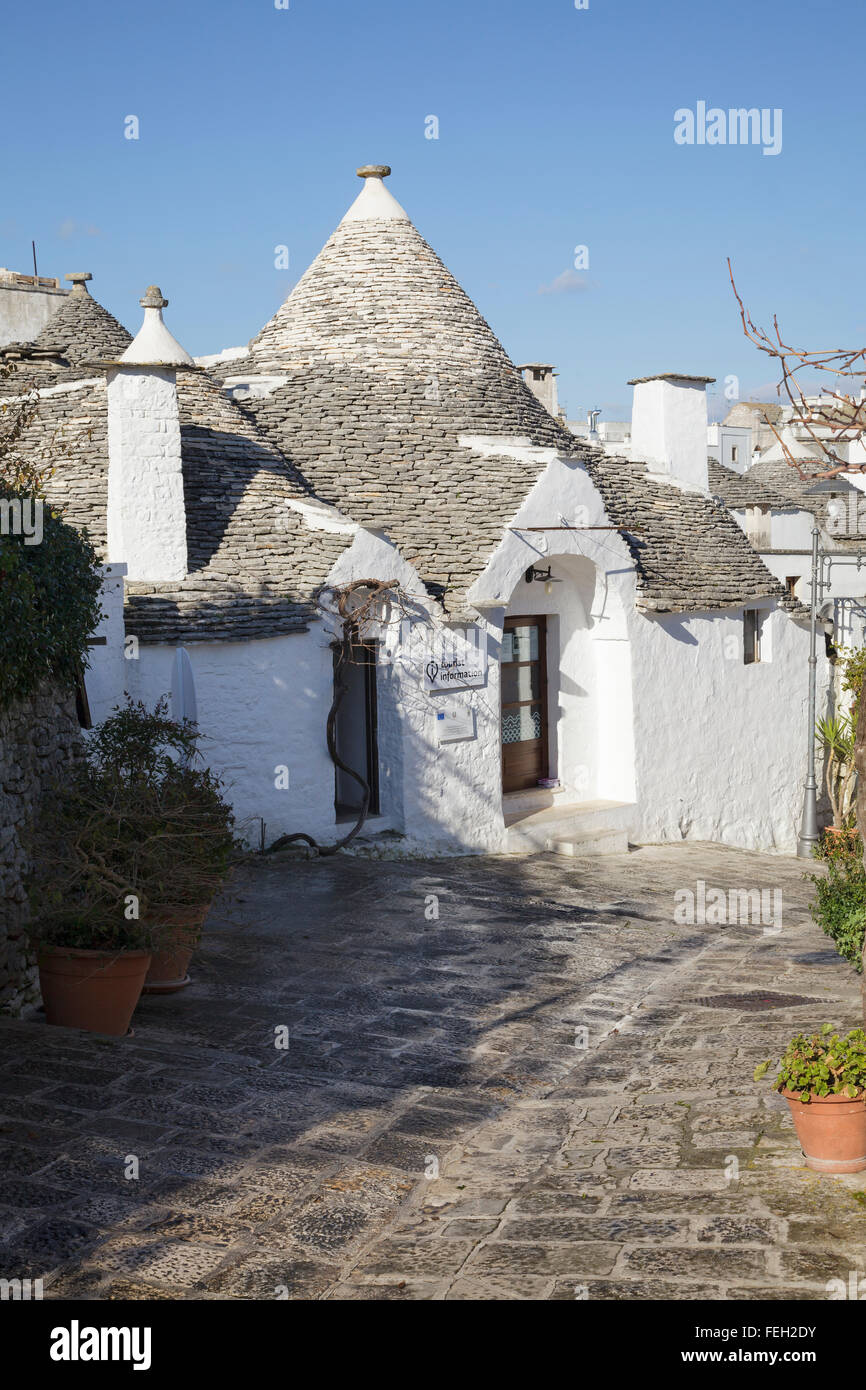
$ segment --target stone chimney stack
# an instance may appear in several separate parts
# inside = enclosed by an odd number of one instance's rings
[[[165,327],[161,313],[168,303],[157,286],[151,286],[140,302],[145,311],[142,329],[117,362],[110,364],[108,375],[108,437],[109,459],[107,534],[109,560],[126,563],[128,579],[155,582],[177,582],[187,575],[186,526],[176,371],[179,366],[194,366],[193,360]]]
[[[548,364],[528,363],[519,367],[526,383],[539,401],[544,407],[555,419],[559,419],[558,391],[557,386],[556,374],[552,365]]]
[[[628,384],[634,387],[631,439],[631,455],[634,460],[646,460],[651,472],[669,477],[671,481],[689,490],[708,492],[707,443],[707,409],[706,388],[715,378],[670,373],[631,380]]]

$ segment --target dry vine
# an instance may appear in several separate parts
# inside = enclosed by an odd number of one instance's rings
[[[812,351],[796,348],[786,343],[781,334],[777,316],[773,316],[773,335],[756,326],[745,306],[735,284],[731,264],[728,258],[728,270],[733,291],[738,303],[743,330],[747,338],[763,352],[779,363],[782,377],[776,392],[781,397],[783,387],[798,424],[803,426],[817,451],[815,459],[805,462],[828,465],[817,471],[806,474],[781,435],[770,420],[763,418],[779,443],[786,461],[798,474],[802,481],[831,478],[843,472],[866,472],[866,464],[850,463],[839,456],[839,446],[862,439],[866,430],[866,401],[836,390],[821,393],[830,399],[810,402],[799,380],[799,373],[814,370],[838,378],[857,378],[862,384],[866,371],[866,348]],[[819,437],[818,430],[830,431]]]

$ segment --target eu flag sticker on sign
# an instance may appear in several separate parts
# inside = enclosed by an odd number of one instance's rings
[[[475,717],[473,709],[460,705],[456,705],[451,708],[438,710],[436,715],[438,739],[439,743],[475,738]]]

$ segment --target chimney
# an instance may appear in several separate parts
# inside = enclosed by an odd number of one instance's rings
[[[633,380],[627,383],[634,387],[631,441],[631,457],[635,460],[646,460],[651,472],[668,476],[670,480],[688,489],[706,492],[708,488],[707,452],[707,411],[706,388],[715,378],[682,374],[667,373]]]
[[[72,283],[73,289],[69,292],[73,295],[89,297],[89,292],[86,287],[88,282],[92,280],[92,273],[88,272],[75,272],[65,274],[64,278]]]
[[[547,364],[530,363],[521,365],[519,368],[527,385],[542,405],[555,419],[559,419],[558,394],[556,376],[553,365]]]
[[[162,311],[168,302],[157,287],[151,285],[140,302],[145,311],[142,329],[117,362],[109,364],[107,393],[109,465],[107,532],[109,560],[126,563],[128,580],[175,583],[187,575],[186,526],[176,371],[179,366],[194,366],[194,362],[163,324]]]

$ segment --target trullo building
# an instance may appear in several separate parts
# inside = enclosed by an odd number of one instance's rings
[[[71,521],[88,525],[107,563],[105,642],[94,647],[87,687],[96,719],[126,692],[149,702],[170,691],[178,712],[196,712],[208,760],[225,774],[252,840],[302,831],[329,845],[347,830],[362,792],[357,781],[333,766],[325,737],[335,678],[336,601],[349,585],[365,580],[387,585],[381,622],[363,625],[336,722],[337,752],[369,787],[368,837],[394,831],[412,850],[497,850],[552,846],[567,853],[685,837],[791,850],[796,838],[805,756],[808,635],[802,613],[707,486],[706,377],[668,372],[634,379],[633,461],[606,456],[577,441],[535,396],[481,315],[389,191],[384,167],[364,167],[361,192],[316,260],[247,348],[197,366],[171,335],[162,318],[167,302],[154,286],[143,296],[144,324],[133,341],[88,294],[83,278],[37,340],[5,349],[21,379],[36,379],[43,396],[33,447],[53,432],[65,440],[51,490]]]

